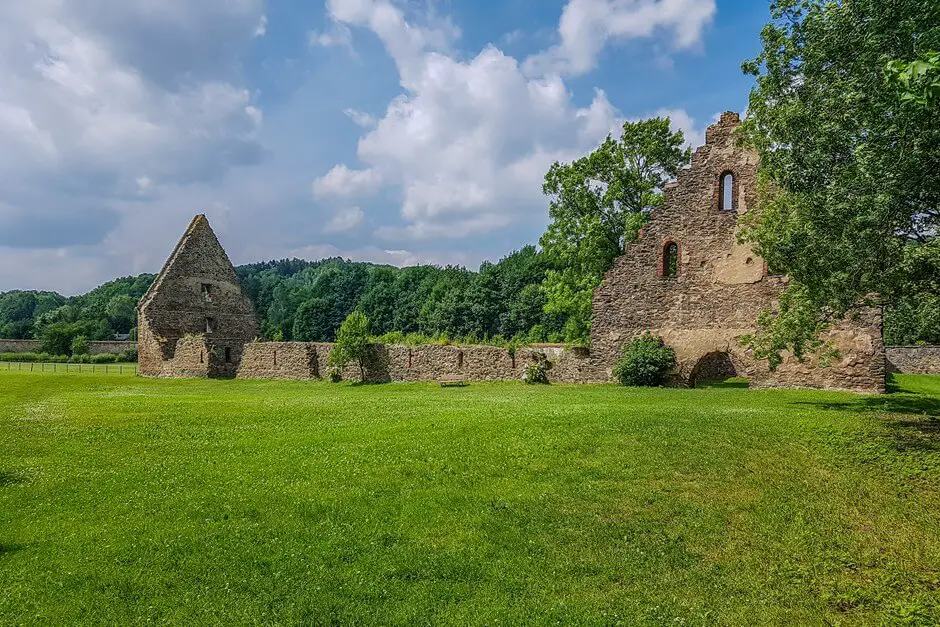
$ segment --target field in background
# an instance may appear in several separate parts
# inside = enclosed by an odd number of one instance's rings
[[[881,398],[818,392],[754,391],[727,386],[701,390],[636,390],[607,386],[531,387],[513,383],[442,389],[434,384],[362,385],[272,381],[156,380],[85,373],[58,377],[0,369],[0,623],[234,623],[261,622],[483,623],[816,624],[826,622],[935,624],[940,613],[940,377],[898,376],[898,392]]]

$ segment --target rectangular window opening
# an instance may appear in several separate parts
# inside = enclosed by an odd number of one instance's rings
[[[213,318],[207,317],[205,320],[205,333],[210,334],[214,332],[215,322]]]
[[[225,351],[225,362],[228,363],[232,363],[231,348],[226,346]]]
[[[205,302],[212,302],[211,289],[211,284],[203,283],[201,286],[201,291],[202,297]]]

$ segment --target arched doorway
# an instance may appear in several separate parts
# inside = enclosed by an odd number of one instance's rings
[[[705,355],[698,360],[691,373],[689,383],[691,387],[698,387],[704,384],[722,382],[738,377],[738,372],[729,353],[720,351],[715,351]]]

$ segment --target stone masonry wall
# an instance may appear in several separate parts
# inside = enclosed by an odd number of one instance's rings
[[[909,374],[940,374],[940,346],[923,345],[919,346],[892,346],[886,348],[886,354],[888,371]]]
[[[690,168],[681,172],[676,182],[666,189],[663,205],[653,212],[639,239],[618,259],[594,294],[591,347],[599,366],[609,373],[624,344],[645,331],[661,336],[675,350],[678,364],[673,383],[694,386],[697,366],[714,353],[727,353],[739,376],[749,378],[753,387],[798,387],[844,389],[867,392],[884,392],[884,353],[881,338],[881,312],[865,311],[860,321],[849,321],[832,330],[832,341],[845,355],[830,368],[821,368],[812,360],[804,364],[790,358],[774,373],[741,346],[741,337],[754,331],[759,312],[774,307],[787,282],[786,277],[770,274],[763,260],[736,238],[738,217],[756,206],[757,154],[735,144],[734,131],[741,124],[737,114],[726,113],[706,132],[706,144],[695,151]],[[732,206],[720,207],[721,179],[730,172],[734,176]],[[671,277],[664,267],[664,255],[670,243],[678,246],[677,272]]]
[[[175,351],[180,347],[190,347],[181,339],[200,334],[210,354],[203,355],[207,367],[206,376],[234,376],[245,344],[250,342],[260,334],[252,302],[243,292],[232,264],[204,216],[199,215],[194,218],[151,287],[138,304],[138,337],[139,371],[144,376],[168,376],[177,361]],[[187,365],[185,372],[194,371]],[[193,356],[185,355],[184,362]]]
[[[0,339],[0,353],[37,353],[41,352],[41,341],[37,340],[9,339]],[[136,348],[136,342],[114,340],[116,341],[93,341],[89,342],[89,354],[93,355],[102,354],[116,354],[131,349]]]
[[[437,345],[409,346],[376,344],[365,368],[366,380],[372,382],[438,381],[444,375],[462,375],[472,381],[496,381],[519,380],[530,363],[545,361],[550,381],[559,382],[577,382],[600,381],[587,352],[556,347],[535,346],[517,348],[514,356],[505,348],[486,346],[447,346]],[[312,379],[325,377],[329,370],[327,360],[333,345],[328,343],[276,342],[251,342],[246,345],[237,373],[238,378]],[[360,379],[358,364],[352,363],[343,370],[343,379],[356,381]]]

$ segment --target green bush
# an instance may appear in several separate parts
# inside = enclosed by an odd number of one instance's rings
[[[541,384],[549,384],[549,381],[546,368],[544,362],[537,362],[527,366],[522,377],[523,382],[530,385]]]
[[[90,350],[90,346],[88,338],[83,335],[77,335],[72,340],[70,346],[72,355],[88,355]]]
[[[93,364],[99,364],[118,363],[118,354],[113,354],[107,353],[105,354],[101,354],[93,355],[89,357],[89,362]]]
[[[340,369],[334,367],[329,369],[328,374],[329,381],[333,383],[338,383],[342,381],[342,373]]]
[[[665,381],[667,373],[672,369],[675,363],[675,355],[673,349],[665,345],[662,339],[646,333],[624,346],[623,355],[616,364],[613,371],[614,378],[621,384],[627,386],[655,386],[662,385]]]
[[[138,352],[136,348],[130,348],[124,351],[123,351],[117,355],[116,362],[129,363],[138,362]]]

